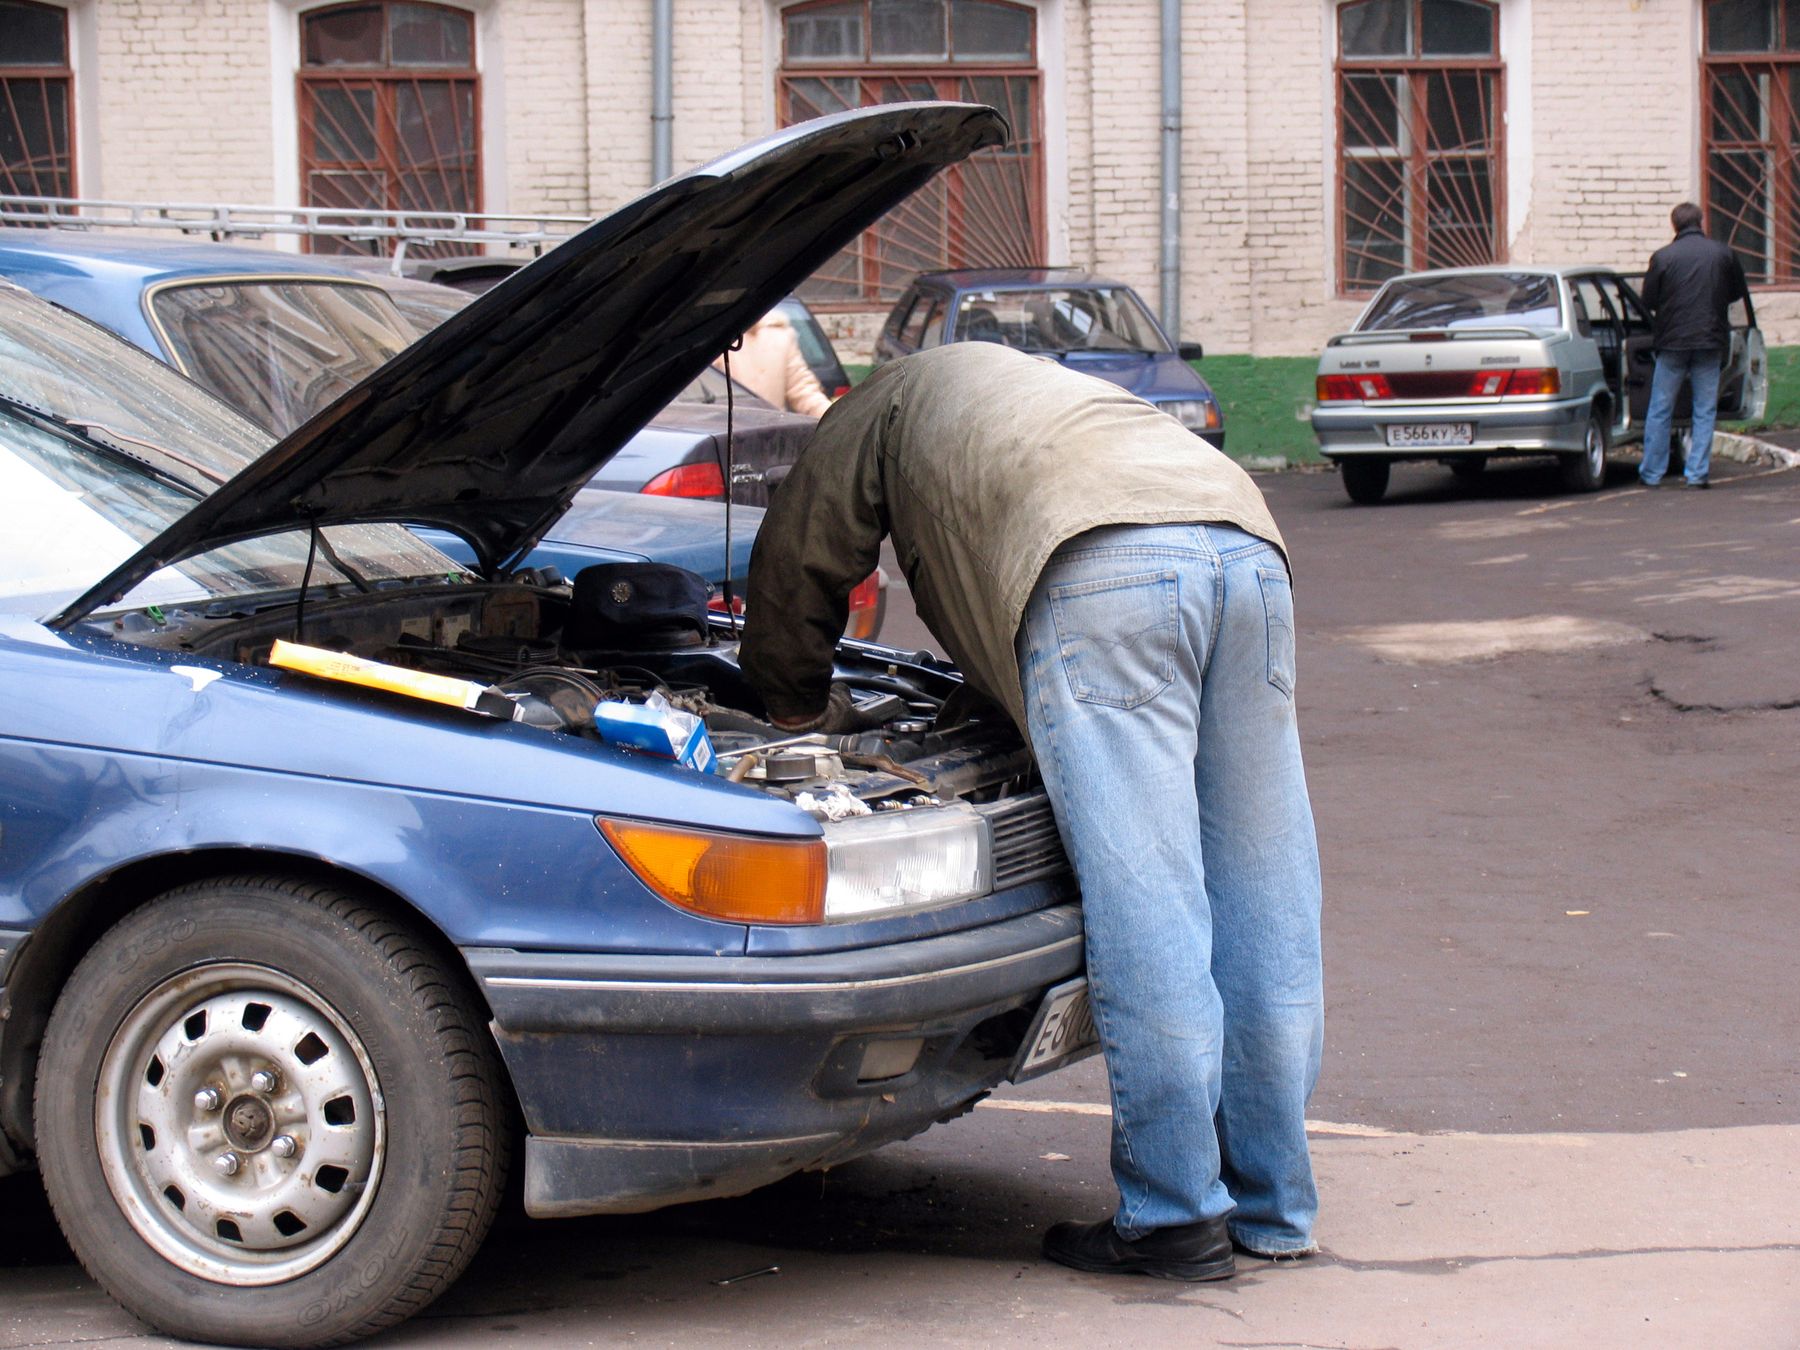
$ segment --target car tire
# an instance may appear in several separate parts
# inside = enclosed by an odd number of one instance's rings
[[[1347,458],[1339,461],[1344,488],[1351,500],[1359,504],[1375,504],[1382,500],[1388,485],[1390,474],[1390,462],[1383,459],[1359,458]]]
[[[166,893],[105,932],[76,968],[53,1009],[38,1068],[34,1118],[40,1166],[59,1225],[88,1272],[127,1309],[166,1334],[190,1340],[282,1347],[333,1345],[372,1333],[418,1312],[457,1278],[480,1244],[501,1201],[509,1144],[496,1054],[463,977],[407,926],[348,893],[308,881],[254,874],[193,884]]]
[[[1599,489],[1604,484],[1607,435],[1605,420],[1597,413],[1590,415],[1584,435],[1583,450],[1574,454],[1566,454],[1559,458],[1560,476],[1565,489],[1572,492],[1591,492]]]
[[[1475,480],[1482,476],[1487,466],[1487,458],[1483,456],[1465,456],[1448,461],[1450,470],[1457,479],[1465,481]]]

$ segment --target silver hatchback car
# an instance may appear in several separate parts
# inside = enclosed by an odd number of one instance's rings
[[[1394,460],[1436,460],[1461,476],[1474,476],[1495,456],[1556,456],[1567,489],[1588,492],[1602,485],[1608,447],[1641,436],[1655,361],[1650,317],[1628,276],[1600,267],[1493,266],[1414,273],[1391,279],[1371,300],[1352,331],[1330,339],[1321,357],[1311,421],[1323,455],[1339,465],[1348,496],[1362,504],[1381,500]],[[1767,361],[1750,302],[1733,305],[1731,345],[1721,379],[1718,415],[1723,420],[1761,417],[1767,398]],[[1676,409],[1677,426],[1685,425],[1691,411],[1685,390]]]

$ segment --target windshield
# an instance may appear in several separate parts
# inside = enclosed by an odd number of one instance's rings
[[[270,436],[161,363],[100,327],[14,288],[0,285],[0,395],[71,424],[97,423],[133,439],[130,450],[201,492],[244,469],[270,446]],[[81,436],[0,408],[0,609],[42,615],[69,603],[187,512],[195,498],[156,474],[82,444]],[[231,596],[299,586],[310,540],[299,531],[221,548],[155,574],[127,598],[134,605]],[[367,580],[459,573],[457,565],[400,527],[373,525],[329,528],[321,533],[347,565]],[[311,573],[316,585],[345,579],[320,550]],[[154,446],[163,446],[181,456],[162,465]]]
[[[1499,327],[1553,328],[1561,324],[1557,279],[1549,274],[1482,272],[1397,279],[1384,288],[1358,326],[1357,331]]]
[[[1171,348],[1135,293],[1128,288],[1038,288],[1018,290],[984,290],[963,294],[956,313],[955,338],[960,341],[989,341],[1028,351],[1095,351],[1165,353]]]
[[[208,466],[217,478],[229,478],[258,457],[270,445],[270,437],[161,363],[102,328],[12,287],[0,285],[0,395],[34,406],[64,421],[92,421],[152,443],[176,449]]]
[[[192,378],[266,428],[281,435],[293,430],[413,342],[414,332],[379,288],[354,281],[253,279],[163,286],[151,294],[150,309],[178,366]]]

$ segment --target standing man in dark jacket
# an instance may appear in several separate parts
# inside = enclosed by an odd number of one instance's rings
[[[1702,233],[1702,213],[1694,203],[1682,202],[1670,214],[1676,238],[1652,255],[1641,295],[1652,313],[1656,358],[1651,397],[1645,421],[1641,480],[1646,487],[1658,486],[1667,470],[1674,405],[1684,378],[1692,385],[1692,446],[1686,460],[1685,477],[1690,487],[1709,487],[1709,470],[1721,369],[1729,344],[1729,304],[1748,295],[1745,274],[1733,251]]]
[[[1320,874],[1294,711],[1294,627],[1288,571],[1279,533],[1249,475],[1171,418],[1111,384],[1001,346],[974,342],[927,350],[885,365],[828,411],[762,523],[751,565],[741,665],[779,726],[792,731],[851,729],[843,689],[830,681],[850,589],[875,566],[882,536],[890,534],[920,614],[970,680],[1028,734],[1081,889],[1091,997],[1111,1086],[1117,1213],[1096,1223],[1057,1223],[1044,1237],[1045,1255],[1077,1269],[1210,1281],[1234,1272],[1233,1248],[1269,1258],[1310,1254],[1317,1200],[1303,1117],[1321,1058]]]

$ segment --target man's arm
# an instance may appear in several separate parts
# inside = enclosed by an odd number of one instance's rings
[[[814,718],[827,710],[835,649],[847,621],[849,591],[876,567],[888,522],[881,479],[881,441],[904,374],[883,370],[833,405],[783,483],[759,530],[751,561],[740,666],[762,697],[772,718],[790,722]]]
[[[1660,308],[1663,284],[1663,272],[1660,252],[1651,256],[1639,295],[1648,310],[1653,314]]]
[[[812,416],[821,417],[832,406],[818,379],[806,362],[798,344],[798,338],[790,330],[785,362],[786,404],[789,410]]]

